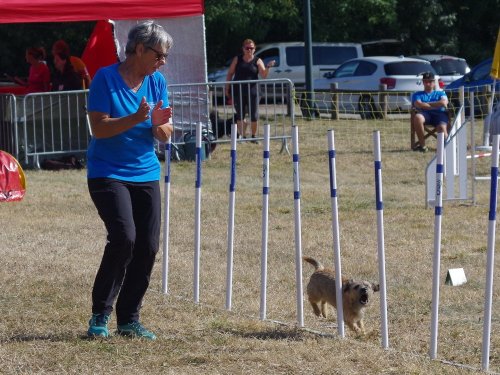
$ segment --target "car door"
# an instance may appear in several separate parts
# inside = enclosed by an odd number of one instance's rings
[[[332,81],[332,83],[337,83],[339,90],[345,90],[354,91],[351,93],[343,93],[340,98],[340,105],[349,111],[356,111],[358,108],[360,97],[359,92],[369,90],[378,90],[378,79],[374,75],[377,69],[377,65],[368,61],[354,60],[343,64],[335,71]]]
[[[358,49],[355,45],[313,45],[313,79],[318,79],[331,77],[337,68],[343,63],[348,60],[360,57]]]
[[[270,68],[267,78],[268,79],[284,78],[279,74],[283,71],[282,66],[282,60],[279,47],[271,47],[269,48],[263,49],[256,52],[256,56],[257,56],[263,60],[265,67],[271,61],[275,61],[274,67]]]

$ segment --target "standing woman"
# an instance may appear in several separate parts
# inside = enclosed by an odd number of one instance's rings
[[[50,71],[45,60],[46,54],[43,47],[31,47],[26,50],[25,57],[26,61],[30,64],[29,75],[27,81],[24,80],[18,77],[14,77],[14,82],[27,87],[26,93],[33,93],[50,91]]]
[[[252,143],[258,143],[255,139],[258,126],[258,90],[257,83],[243,84],[236,86],[231,90],[230,84],[226,86],[226,96],[230,99],[232,90],[234,96],[233,101],[235,108],[236,114],[235,118],[237,122],[238,130],[239,134],[246,138],[246,129],[245,114],[249,112],[251,123]],[[269,68],[275,66],[275,61],[270,61],[266,67],[261,59],[254,55],[255,51],[255,42],[250,39],[243,40],[242,49],[243,53],[234,57],[227,74],[226,81],[258,80],[259,74],[263,79],[267,78],[269,72]]]
[[[96,276],[92,292],[92,316],[89,322],[88,335],[92,337],[109,337],[108,323],[116,298],[117,334],[153,340],[157,337],[140,323],[139,314],[143,298],[150,282],[150,277],[158,248],[161,222],[160,165],[154,149],[155,138],[161,142],[167,142],[173,129],[170,120],[172,111],[168,105],[166,80],[158,70],[165,63],[173,41],[170,35],[159,25],[150,20],[136,25],[129,32],[124,61],[99,70],[92,81],[89,94],[88,109],[93,134],[87,154],[88,184],[90,195],[107,230],[107,241],[101,263]]]

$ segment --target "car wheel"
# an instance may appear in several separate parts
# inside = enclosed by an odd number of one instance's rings
[[[364,95],[360,97],[358,105],[359,113],[362,119],[375,119],[378,117],[377,114],[377,110],[375,106],[375,103],[372,97],[368,95]]]

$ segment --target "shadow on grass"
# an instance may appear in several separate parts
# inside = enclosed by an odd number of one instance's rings
[[[62,333],[60,334],[20,334],[9,337],[3,338],[0,339],[0,343],[3,344],[18,342],[33,342],[38,341],[59,342],[63,342],[74,341],[76,337],[78,339],[83,339],[85,340],[90,339],[85,335],[78,335],[76,336],[72,334],[68,333]]]
[[[275,329],[273,330],[247,331],[243,331],[232,329],[223,329],[218,331],[219,332],[252,339],[263,340],[275,340],[298,341],[302,341],[306,339],[307,333],[302,331],[296,330]]]

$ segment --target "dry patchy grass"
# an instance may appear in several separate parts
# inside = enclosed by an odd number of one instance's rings
[[[291,156],[279,153],[280,144],[272,143],[270,172],[271,180],[269,230],[268,321],[259,321],[262,165],[260,145],[240,144],[238,150],[234,258],[233,310],[224,310],[225,298],[229,172],[229,147],[220,145],[203,169],[200,305],[193,304],[194,164],[183,162],[172,164],[169,295],[161,294],[161,253],[142,309],[142,320],[160,336],[153,343],[114,337],[108,340],[89,340],[84,337],[90,312],[90,292],[105,241],[105,231],[88,196],[84,171],[27,171],[28,192],[23,202],[0,205],[1,238],[0,245],[0,342],[1,374],[85,373],[248,374],[380,374],[458,374],[475,372],[480,368],[489,184],[484,181],[477,186],[478,204],[446,203],[443,217],[440,314],[438,359],[466,365],[456,366],[429,360],[431,293],[434,211],[424,208],[424,169],[431,156],[407,151],[407,129],[399,133],[381,122],[349,121],[336,123],[337,175],[343,274],[376,282],[378,276],[371,129],[382,128],[385,238],[390,350],[380,348],[380,313],[378,296],[366,316],[367,336],[358,338],[348,331],[346,339],[337,338],[334,320],[318,320],[304,302],[306,330],[296,327],[294,216]],[[333,265],[326,131],[332,123],[312,122],[300,124],[302,236],[303,253]],[[495,290],[490,370],[500,371],[498,294]],[[461,287],[444,286],[446,269],[464,267],[469,282]],[[313,268],[304,264],[303,278],[306,282]],[[488,172],[488,160],[478,167]]]

